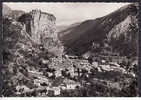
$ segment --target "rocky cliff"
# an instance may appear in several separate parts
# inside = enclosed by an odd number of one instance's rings
[[[56,25],[55,23],[56,19],[54,15],[48,13],[42,12],[39,10],[32,10],[32,11],[21,16],[18,21],[23,23],[23,28],[30,36],[32,41],[38,44],[43,45],[43,47],[49,50],[50,51],[56,53],[61,51],[57,51],[59,50],[62,50],[62,48],[60,49],[61,45],[60,40],[59,42],[58,36],[56,32]]]
[[[107,39],[109,43],[111,47],[112,45],[113,51],[120,52],[121,55],[132,56],[130,57],[137,55],[138,45],[138,28],[139,30],[138,24],[138,20],[136,15],[129,15],[125,20],[113,27],[111,31],[108,33],[107,38]]]
[[[31,12],[25,15],[22,15],[19,19],[19,21],[23,22],[26,32],[28,32],[30,34],[33,41],[39,44],[42,42],[42,38],[52,38],[54,41],[57,37],[57,34],[55,33],[56,29],[55,21],[56,19],[53,15],[46,13],[42,12],[39,10],[32,10]]]

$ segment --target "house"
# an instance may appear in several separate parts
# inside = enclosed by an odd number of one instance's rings
[[[75,84],[66,84],[66,89],[74,89],[78,86],[79,86],[81,85],[77,83]]]
[[[53,74],[54,73],[46,72],[48,73],[48,77],[51,77]]]
[[[74,67],[70,67],[68,70],[68,74],[69,72],[71,76],[74,77],[75,75],[75,68]]]
[[[20,85],[16,86],[16,89],[18,94],[27,92],[31,91],[31,89],[24,85]]]
[[[62,76],[62,74],[60,70],[56,70],[58,71],[55,71],[55,76],[58,77]]]
[[[116,62],[109,62],[110,66],[120,67],[120,65]]]
[[[43,75],[43,73],[42,72],[38,72],[35,70],[28,70],[28,72],[34,74],[39,75]]]
[[[42,85],[43,86],[51,85],[48,83],[51,83],[47,80],[49,79],[43,78],[38,78],[40,79],[35,79],[34,82],[35,85],[39,87]]]
[[[81,56],[85,59],[88,59],[90,57],[91,53],[89,52],[86,53]]]
[[[60,84],[59,88],[60,86],[60,89],[65,90],[66,89],[66,85],[64,84]]]
[[[66,89],[75,89],[77,87],[75,86],[80,86],[80,84],[72,80],[65,79],[64,82],[65,86],[66,84]]]
[[[54,96],[53,95],[55,96],[60,95],[61,91],[60,87],[47,87],[46,90],[47,90],[47,94],[50,96]]]
[[[63,58],[68,59],[69,59],[68,55],[62,55]]]
[[[99,66],[102,71],[110,71],[111,69],[110,65],[99,65]]]
[[[76,85],[74,84],[67,84],[66,87],[66,89],[75,89]]]
[[[55,96],[60,95],[60,88],[58,87],[53,87],[54,93]]]
[[[101,60],[101,63],[104,64],[106,63],[106,60],[102,59],[104,60]]]
[[[40,87],[40,82],[36,79],[35,78],[34,83],[35,85],[39,87]]]
[[[97,68],[98,66],[98,62],[94,61],[93,63],[92,61],[92,66]]]
[[[41,59],[43,64],[48,64],[49,62],[49,60]]]

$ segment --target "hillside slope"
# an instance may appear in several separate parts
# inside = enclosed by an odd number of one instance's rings
[[[129,33],[128,31],[129,29],[129,25],[130,25],[136,28],[136,33],[133,33],[133,29],[129,30],[134,34],[137,35],[137,24],[134,23],[137,23],[137,5],[135,4],[129,4],[131,5],[127,5],[123,7],[122,7],[116,11],[111,13],[111,14],[105,16],[100,18],[89,20],[83,22],[79,25],[70,29],[67,30],[69,33],[66,34],[61,37],[61,39],[66,47],[67,48],[66,51],[67,53],[82,54],[90,50],[93,43],[96,43],[100,45],[101,46],[103,46],[105,41],[106,41],[109,43],[108,45],[112,46],[112,49],[115,44],[110,44],[112,38],[115,39],[115,37],[112,37],[114,36],[109,34],[120,34],[120,36],[125,33],[128,33],[124,36],[128,37]],[[123,30],[124,28],[124,33],[116,30],[115,29],[116,25],[121,26],[120,24],[124,24],[126,25],[128,23],[127,27],[122,27]],[[130,38],[136,38],[133,40],[137,40],[137,36],[133,37]],[[115,33],[109,31],[113,31],[113,30],[118,31]],[[118,51],[117,49],[116,51]]]
[[[3,28],[3,35],[4,39],[3,40],[3,44],[5,47],[3,51],[3,66],[1,70],[2,74],[2,78],[3,82],[1,88],[2,88],[2,92],[1,96],[17,96],[18,87],[22,85],[26,88],[24,91],[29,92],[38,91],[38,89],[35,84],[34,80],[36,76],[37,77],[44,78],[45,76],[41,74],[43,74],[43,70],[41,70],[45,61],[47,62],[46,67],[48,67],[47,65],[51,63],[52,63],[51,60],[54,56],[57,60],[61,60],[57,57],[62,54],[59,52],[60,44],[57,44],[58,40],[54,41],[57,37],[57,33],[54,32],[56,31],[52,31],[55,27],[54,20],[51,19],[55,17],[53,16],[49,16],[49,14],[39,11],[34,10],[32,12],[24,14],[18,18],[14,19],[16,18],[8,16],[3,16],[3,24],[2,22]],[[43,38],[39,38],[42,34],[44,38],[47,38],[46,41],[43,41]],[[50,52],[56,52],[59,54],[58,56]],[[32,20],[28,19],[31,15],[34,20]],[[33,22],[31,21],[35,21],[31,26],[30,22]],[[32,28],[32,30],[28,31],[26,31],[30,28]],[[38,44],[38,40],[42,42]],[[32,72],[38,73],[35,75]],[[52,50],[49,51],[48,48]],[[37,32],[35,34],[34,30],[35,31]],[[49,44],[44,44],[44,43],[48,43]],[[40,19],[39,17],[38,15],[40,15]],[[53,49],[50,47],[54,47]],[[22,22],[25,21],[26,23]],[[41,75],[38,74],[39,72]],[[44,23],[41,22],[45,21],[44,22]],[[51,30],[52,33],[50,33]],[[51,39],[49,38],[52,37]],[[34,37],[34,42],[33,40]]]
[[[72,31],[73,29],[74,28],[82,23],[75,23],[70,25],[64,26],[57,26],[58,35],[60,38],[65,35]]]

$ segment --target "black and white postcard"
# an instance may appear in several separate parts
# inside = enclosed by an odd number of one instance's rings
[[[4,49],[3,50],[3,65],[1,68],[2,85],[1,96],[4,97],[135,97],[139,96],[138,91],[138,69],[139,41],[138,43],[139,27],[138,23],[139,17],[139,2],[14,2],[2,2],[2,33]]]

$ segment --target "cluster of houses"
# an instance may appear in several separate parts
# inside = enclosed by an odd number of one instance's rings
[[[30,89],[27,87],[23,85],[21,86],[18,85],[17,88],[17,94],[24,93],[24,91],[30,92],[37,91],[38,91],[38,95],[53,96],[57,96],[61,95],[61,92],[65,90],[75,90],[77,86],[78,87],[82,87],[83,86],[82,81],[86,81],[90,79],[92,75],[94,75],[95,72],[103,72],[108,71],[117,70],[123,73],[127,72],[126,71],[124,68],[123,69],[119,63],[122,61],[108,61],[104,59],[104,58],[99,61],[95,60],[93,60],[90,64],[89,61],[86,59],[80,59],[80,61],[77,59],[76,61],[75,57],[71,57],[72,59],[68,62],[70,62],[70,67],[69,65],[64,67],[65,66],[57,68],[53,67],[54,70],[52,71],[46,71],[44,72],[48,75],[46,77],[42,71],[32,70],[28,70],[29,72],[36,76],[38,76],[38,78],[34,79],[34,84],[36,87],[36,89]],[[57,66],[57,64],[60,64],[56,59],[51,59],[56,61],[53,62],[57,62],[59,63],[52,63],[55,64],[51,66]],[[41,63],[46,64],[48,63],[48,61],[44,61]],[[53,76],[55,77],[52,79],[49,78]],[[66,57],[68,59],[70,59],[70,57]],[[118,59],[120,58],[116,58],[114,59]],[[66,62],[62,62],[60,63],[64,63]],[[65,65],[66,64],[61,64],[63,65]],[[48,66],[47,68],[49,68]]]
[[[77,86],[81,86],[80,85],[79,83],[69,79],[67,77],[63,77],[62,72],[62,70],[58,70],[54,72],[56,77],[53,80],[48,78],[49,77],[44,76],[43,73],[36,70],[31,70],[29,69],[28,71],[30,75],[32,75],[34,78],[33,83],[35,87],[35,88],[32,89],[28,87],[27,86],[22,84],[23,85],[17,85],[16,90],[17,91],[16,94],[19,95],[23,95],[23,94],[27,95],[32,94],[31,97],[34,93],[35,96],[35,94],[41,96],[45,95],[46,96],[57,96],[61,94],[61,91],[66,90],[72,90],[76,88]],[[73,73],[74,69],[72,68],[73,69],[68,69],[68,72],[65,73],[71,72],[69,73]],[[49,74],[50,73],[52,76],[52,73],[51,72],[46,72]],[[63,81],[59,82],[59,80],[61,80]],[[71,75],[75,76],[72,74],[71,74]],[[36,93],[33,92],[37,91],[36,92]],[[58,81],[57,78],[59,79]],[[58,85],[53,85],[56,84]]]
[[[39,81],[36,80],[34,81],[37,86],[38,84],[38,87],[33,89],[31,89],[24,85],[18,85],[16,88],[17,92],[15,93],[18,95],[25,94],[29,94],[30,92],[30,94],[36,91],[36,93],[39,93],[35,95],[44,96],[42,95],[49,96],[59,96],[60,95],[62,91],[67,90],[73,90],[77,88],[75,87],[81,86],[79,82],[71,81],[73,80],[67,80],[67,79],[63,81],[64,82],[60,84],[57,86],[48,85],[50,84],[47,82],[45,82],[46,86],[44,86],[40,85],[44,83],[42,82],[38,80]]]
[[[50,76],[55,75],[55,77],[61,77],[59,76],[66,77],[69,79],[70,77],[72,78],[77,77],[81,77],[84,73],[87,76],[92,73],[91,70],[93,70],[101,72],[115,70],[119,70],[124,73],[125,71],[125,69],[120,67],[120,66],[119,62],[115,61],[111,61],[111,62],[104,59],[102,59],[99,61],[97,61],[93,60],[92,63],[88,63],[90,62],[88,60],[84,60],[80,59],[82,60],[76,62],[76,59],[73,60],[72,58],[69,62],[71,62],[71,63],[67,65],[63,64],[64,65],[66,66],[63,67],[59,66],[59,68],[53,68],[56,70],[52,73],[53,72],[45,72],[49,74],[47,75]],[[56,64],[53,66],[57,66],[57,62]],[[116,58],[119,59],[119,58],[120,57]],[[55,60],[54,62],[56,62]]]

